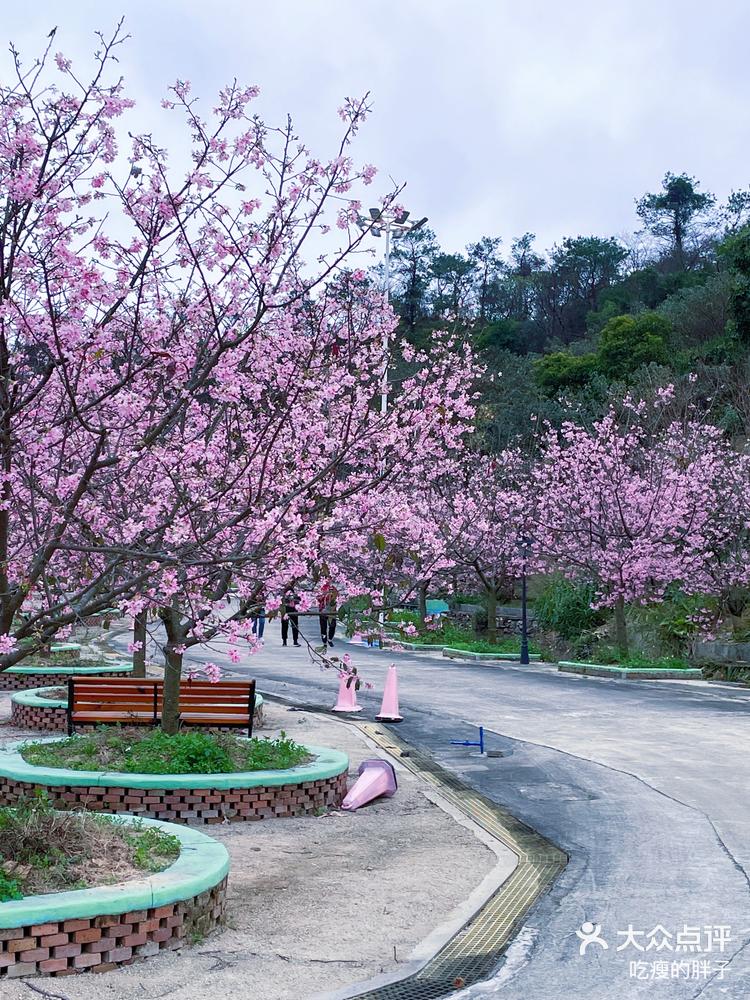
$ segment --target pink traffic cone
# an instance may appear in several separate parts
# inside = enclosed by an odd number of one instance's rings
[[[353,811],[376,798],[383,796],[392,796],[397,789],[397,781],[394,767],[390,762],[379,759],[364,760],[358,770],[359,777],[344,799],[341,808],[345,810]]]
[[[399,714],[398,687],[396,666],[393,663],[388,669],[384,690],[384,693],[380,712],[375,718],[379,721],[395,723],[402,721],[403,717]]]
[[[332,711],[339,712],[352,713],[361,711],[362,707],[357,704],[356,695],[356,682],[353,678],[351,684],[347,685],[347,681],[350,675],[340,674],[340,681],[337,702]]]

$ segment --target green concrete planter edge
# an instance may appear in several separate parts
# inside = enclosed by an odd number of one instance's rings
[[[121,664],[107,664],[86,666],[61,664],[46,666],[14,666],[6,669],[5,673],[20,675],[44,674],[63,674],[72,676],[103,675],[116,672],[120,673],[133,671],[132,663],[125,662]]]
[[[229,872],[229,855],[224,845],[194,828],[161,821],[120,814],[110,819],[126,825],[137,818],[139,824],[158,827],[181,841],[181,852],[176,861],[162,872],[119,884],[30,896],[23,899],[0,903],[0,928],[7,929],[73,919],[116,914],[153,908],[192,898],[220,883]]]
[[[314,758],[311,762],[288,769],[208,774],[144,774],[109,771],[79,771],[62,768],[38,767],[28,763],[22,757],[18,749],[28,744],[57,741],[66,737],[56,737],[47,740],[31,739],[16,741],[0,749],[0,775],[17,781],[45,786],[75,786],[162,789],[187,789],[210,788],[217,789],[266,787],[299,784],[331,778],[348,771],[350,758],[344,753],[336,749],[306,745],[306,749]]]
[[[640,668],[569,661],[558,661],[558,671],[603,676],[611,676],[626,679],[684,679],[689,680],[702,679],[702,671],[698,668]]]
[[[443,645],[435,644],[414,643],[394,638],[386,637],[390,647],[397,646],[413,652],[442,651],[445,647]]]
[[[446,657],[476,660],[488,660],[518,662],[520,659],[520,653],[496,653],[476,652],[451,648],[452,647],[442,647],[442,655]],[[540,654],[530,654],[529,657],[530,662],[538,662],[542,659]]]

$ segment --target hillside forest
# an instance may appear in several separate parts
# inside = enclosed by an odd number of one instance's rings
[[[417,347],[428,346],[434,331],[448,327],[468,336],[485,367],[478,427],[481,451],[495,452],[515,441],[531,440],[540,420],[558,424],[570,417],[585,424],[596,419],[626,393],[645,399],[665,383],[675,383],[681,403],[693,403],[731,437],[744,441],[750,429],[750,189],[733,191],[723,204],[687,174],[666,173],[659,188],[636,199],[634,207],[638,228],[629,236],[570,235],[543,251],[532,232],[522,233],[507,245],[497,236],[481,236],[461,253],[446,252],[430,228],[421,228],[395,242],[391,260],[391,296],[400,320],[398,332]]]

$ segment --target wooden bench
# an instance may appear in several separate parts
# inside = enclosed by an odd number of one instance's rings
[[[68,686],[67,727],[69,736],[74,733],[76,725],[119,724],[157,726],[161,722],[163,707],[163,679],[133,678],[79,677],[70,677]],[[255,681],[223,681],[216,683],[200,680],[188,679],[180,682],[179,699],[179,725],[219,728],[247,728],[248,736],[252,735],[253,716],[255,705]]]

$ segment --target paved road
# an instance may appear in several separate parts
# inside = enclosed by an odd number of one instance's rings
[[[562,847],[572,859],[564,874],[531,912],[493,982],[467,992],[473,998],[624,1000],[645,996],[745,1000],[750,996],[750,759],[748,751],[750,691],[700,683],[615,681],[558,674],[554,669],[446,661],[435,654],[398,655],[403,737],[428,748],[439,761]],[[306,648],[282,647],[275,626],[267,627],[265,650],[232,671],[257,677],[260,690],[305,702],[333,705],[337,678],[313,664]],[[374,716],[391,653],[341,643],[334,652],[347,651],[377,692],[360,692],[365,715]],[[451,747],[449,740],[470,737],[480,722],[490,731],[488,746],[506,750],[505,757],[479,759],[468,749]],[[586,920],[600,926],[607,950],[594,942],[581,957],[576,931]],[[221,646],[196,658],[229,663]],[[699,928],[701,950],[689,950],[693,940],[686,928]],[[636,943],[625,943],[629,924]]]

